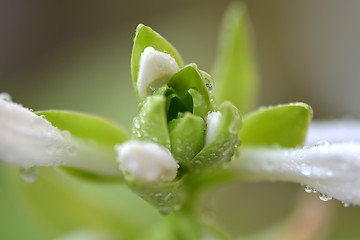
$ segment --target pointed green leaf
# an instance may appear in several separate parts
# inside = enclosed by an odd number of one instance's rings
[[[104,118],[93,115],[76,112],[68,111],[64,111],[51,110],[47,111],[39,111],[35,113],[40,116],[44,116],[51,124],[61,130],[65,130],[70,132],[72,136],[85,140],[94,140],[99,143],[108,146],[112,148],[116,144],[121,143],[129,139],[130,135],[127,131],[118,125]]]
[[[169,124],[170,137],[171,143],[171,151],[175,158],[180,164],[185,166],[189,165],[194,156],[200,151],[204,144],[204,132],[205,124],[204,120],[200,117],[189,113],[185,113],[184,117],[182,118],[172,120]]]
[[[154,95],[152,96],[148,96],[141,105],[139,116],[134,119],[133,128],[133,138],[140,140],[148,141],[160,144],[170,150],[170,140],[167,126],[166,107],[166,97],[158,95]]]
[[[172,88],[188,109],[193,109],[193,101],[192,97],[189,92],[190,89],[194,89],[200,93],[203,99],[202,102],[203,102],[202,111],[198,113],[201,114],[201,117],[206,117],[202,115],[207,113],[207,112],[212,110],[212,107],[208,90],[204,81],[203,76],[200,72],[195,64],[189,64],[174,74],[168,82],[168,86]]]
[[[260,109],[245,116],[243,120],[243,126],[240,135],[243,146],[255,145],[256,146],[279,146],[288,148],[292,148],[298,146],[302,146],[305,140],[308,127],[311,121],[312,115],[312,110],[310,106],[304,103],[290,103],[292,104],[274,106]]]
[[[219,107],[219,118],[215,126],[209,126],[209,121],[207,121],[207,135],[211,132],[213,133],[211,137],[206,139],[206,142],[204,147],[194,158],[191,163],[190,171],[199,173],[204,171],[217,169],[221,165],[226,162],[230,160],[234,153],[239,143],[239,139],[238,135],[241,127],[241,116],[239,110],[233,105],[230,102],[226,101]],[[216,129],[211,129],[211,127],[216,127]]]
[[[221,37],[216,62],[215,60],[214,75],[215,82],[214,95],[218,103],[228,100],[232,102],[241,112],[245,112],[251,109],[255,106],[258,96],[258,78],[256,62],[254,56],[253,43],[249,21],[245,8],[241,3],[235,2],[230,5],[223,21]]]
[[[173,57],[176,61],[180,68],[184,65],[181,57],[177,50],[164,38],[156,32],[149,27],[142,25],[144,24],[139,24],[137,27],[135,36],[131,59],[131,69],[134,87],[134,88],[138,96],[137,86],[136,85],[138,77],[140,57],[145,48],[149,46],[153,47],[155,50],[166,53]]]

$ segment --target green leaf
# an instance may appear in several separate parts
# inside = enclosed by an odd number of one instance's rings
[[[136,83],[138,78],[139,66],[140,57],[145,48],[149,46],[153,47],[156,51],[164,52],[172,56],[176,61],[180,68],[184,65],[181,57],[177,50],[165,39],[160,35],[149,27],[143,25],[142,23],[137,26],[132,52],[131,61],[131,69],[133,81],[134,88],[136,92],[139,100],[140,98],[138,94]]]
[[[281,105],[262,108],[245,116],[243,120],[243,127],[240,133],[243,146],[279,146],[287,148],[292,148],[298,146],[302,146],[305,140],[308,127],[312,118],[312,110],[310,106],[304,103],[291,103],[286,105]]]
[[[112,122],[103,118],[96,116],[77,112],[49,110],[50,111],[38,111],[36,114],[43,116],[54,126],[61,130],[70,132],[71,136],[86,141],[94,141],[98,144],[105,147],[112,155],[113,159],[98,159],[100,165],[108,165],[109,168],[117,168],[116,158],[116,154],[113,148],[117,144],[121,143],[129,139],[130,135],[123,128]],[[94,171],[87,171],[87,170],[70,167],[60,167],[64,172],[83,179],[95,181],[118,181],[123,179],[120,173],[118,176],[110,176]]]
[[[169,124],[170,137],[171,143],[171,151],[174,156],[179,162],[180,164],[185,166],[189,165],[194,156],[200,151],[204,144],[204,132],[205,124],[204,120],[200,117],[189,113],[185,113],[184,117],[182,118],[172,120]]]
[[[201,116],[203,119],[208,113],[208,109],[205,107],[204,109],[204,106],[207,106],[207,103],[206,98],[205,98],[196,90],[192,88],[190,89],[189,89],[188,93],[191,95],[193,103],[193,114],[199,116]]]
[[[149,96],[141,103],[141,107],[140,111],[139,116],[134,119],[133,128],[133,136],[135,139],[153,142],[161,145],[165,147],[170,150],[170,140],[167,126],[166,105],[166,97],[159,95],[152,95],[154,96]]]
[[[168,82],[168,86],[172,88],[188,109],[193,109],[193,100],[190,92],[188,91],[191,89],[198,91],[201,95],[203,99],[202,102],[203,102],[202,111],[197,111],[198,114],[202,114],[200,116],[204,118],[206,116],[207,112],[212,110],[212,107],[208,90],[204,81],[203,76],[200,72],[195,64],[189,64],[180,70],[172,76]]]
[[[213,137],[210,141],[206,143],[204,147],[194,158],[191,163],[190,171],[198,173],[209,170],[210,171],[217,169],[221,165],[226,162],[230,161],[239,143],[239,139],[238,135],[241,127],[241,116],[239,110],[233,105],[230,102],[226,101],[220,106],[219,111],[221,114],[221,118],[219,124],[218,129]],[[210,130],[208,125],[208,131]]]
[[[94,140],[99,143],[112,148],[116,144],[121,143],[129,139],[130,135],[127,131],[118,125],[112,122],[101,117],[96,116],[82,113],[69,111],[64,111],[51,110],[47,111],[39,111],[35,113],[40,116],[44,116],[51,124],[61,130],[66,130],[70,132],[72,136],[85,140]]]
[[[245,112],[251,109],[255,106],[258,96],[258,77],[256,61],[255,62],[253,43],[250,26],[245,7],[241,3],[235,2],[230,5],[223,21],[222,30],[217,58],[215,62],[214,71],[214,77],[216,85],[214,89],[214,95],[219,104],[225,100],[231,101],[241,112]]]

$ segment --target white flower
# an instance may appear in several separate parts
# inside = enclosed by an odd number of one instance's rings
[[[180,69],[174,58],[168,54],[156,50],[152,47],[146,47],[142,53],[140,59],[139,66],[139,70],[137,82],[137,88],[141,99],[145,99],[145,97],[151,94],[155,90],[160,87],[175,73]]]
[[[316,123],[310,130],[309,134],[311,143],[316,139],[322,139],[322,133],[328,136],[332,135],[333,145],[326,141],[321,141],[317,144],[301,148],[291,149],[256,147],[241,148],[240,155],[234,160],[234,166],[240,172],[241,176],[247,179],[260,181],[264,180],[277,181],[285,181],[296,182],[310,187],[317,190],[323,196],[322,200],[335,198],[347,204],[360,205],[360,142],[338,142],[345,139],[341,132],[332,125],[323,125]],[[337,139],[336,135],[340,136]]]
[[[86,142],[80,139],[74,137],[67,131],[62,131],[52,126],[50,122],[18,104],[11,102],[5,94],[1,94],[0,99],[0,161],[10,164],[19,165],[23,167],[42,166],[67,166],[111,177],[116,176],[121,176],[121,172],[116,168],[115,152],[111,149],[100,145],[95,142]]]
[[[115,147],[118,153],[118,161],[121,169],[124,173],[125,177],[130,181],[138,181],[149,184],[159,184],[169,182],[175,179],[177,174],[178,164],[171,154],[169,150],[155,143],[150,142],[130,141]]]

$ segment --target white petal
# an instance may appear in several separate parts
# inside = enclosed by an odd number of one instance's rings
[[[129,141],[116,147],[118,154],[118,161],[120,165],[120,169],[123,171],[125,176],[131,181],[139,181],[143,183],[156,184],[173,181],[177,174],[178,164],[171,154],[169,150],[157,144],[149,142]]]
[[[95,142],[86,142],[76,138],[72,137],[70,133],[66,131],[61,131],[53,126],[45,119],[38,116],[28,109],[18,104],[8,101],[4,97],[0,97],[0,161],[25,167],[38,166],[67,166],[111,176],[117,176],[122,174],[117,170],[114,151],[112,149],[103,147]]]
[[[205,141],[206,144],[210,143],[215,137],[217,133],[218,132],[222,122],[223,122],[223,116],[221,112],[217,111],[209,113],[206,119],[207,127],[207,129]]]
[[[141,55],[139,65],[140,65],[139,70],[137,82],[137,87],[139,95],[143,100],[147,96],[153,91],[160,87],[175,73],[180,69],[174,58],[167,54],[156,50],[152,47],[147,47]]]
[[[313,121],[310,125],[307,137],[306,144],[308,145],[312,145],[321,140],[326,140],[331,143],[347,142],[354,141],[360,142],[360,121],[349,119],[344,119],[340,120],[333,120]]]
[[[241,149],[240,154],[233,162],[237,170],[240,171],[241,176],[250,180],[264,180],[297,182],[306,185],[308,185],[329,196],[350,204],[360,205],[360,143],[350,142],[349,143],[327,144],[317,145],[300,149],[249,148],[245,148]]]

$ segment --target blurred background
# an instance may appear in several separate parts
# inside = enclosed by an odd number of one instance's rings
[[[8,92],[15,101],[35,110],[46,109],[69,109],[102,115],[128,127],[137,112],[136,98],[133,92],[130,71],[130,61],[132,42],[137,24],[142,23],[159,32],[177,48],[186,63],[194,62],[203,70],[211,73],[223,13],[231,1],[199,0],[166,1],[162,0],[144,1],[46,1],[0,0],[0,92]],[[259,105],[266,105],[298,101],[306,102],[313,107],[316,119],[327,118],[360,117],[360,96],[358,92],[360,88],[360,1],[316,0],[291,1],[285,0],[263,1],[259,0],[245,0],[252,23],[261,80],[261,91]],[[246,234],[271,226],[275,220],[281,220],[295,209],[296,202],[305,195],[299,186],[291,184],[236,184],[220,189],[213,197],[214,213],[230,232]],[[339,202],[326,203],[333,216],[326,239],[359,239],[360,210],[356,208],[343,208]],[[236,197],[230,194],[235,191],[239,193]],[[0,215],[0,222],[6,221]]]

